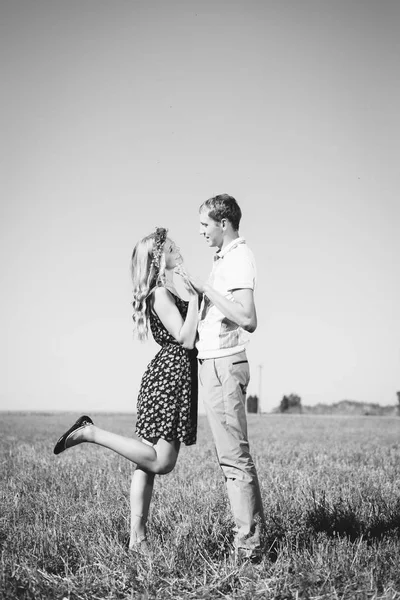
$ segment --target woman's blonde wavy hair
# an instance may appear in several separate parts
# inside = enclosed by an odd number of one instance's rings
[[[138,242],[134,248],[131,261],[131,273],[133,285],[133,313],[132,317],[134,324],[134,330],[139,340],[143,341],[147,339],[148,335],[148,327],[150,308],[151,293],[158,286],[165,284],[165,257],[163,249],[166,239],[166,230],[162,228],[157,228],[155,232],[147,236]]]

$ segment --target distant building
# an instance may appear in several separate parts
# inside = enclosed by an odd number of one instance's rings
[[[252,395],[247,397],[247,412],[250,413],[258,413],[258,405],[259,403],[258,398],[256,395]]]

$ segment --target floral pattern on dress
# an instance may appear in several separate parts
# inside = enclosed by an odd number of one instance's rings
[[[137,405],[136,435],[145,439],[162,438],[168,441],[178,440],[189,446],[196,442],[197,424],[197,398],[198,394],[197,371],[197,351],[183,348],[167,330],[157,315],[150,311],[150,328],[155,341],[162,347],[149,364],[142,378]],[[188,303],[177,296],[173,295],[177,307],[184,320],[187,313]]]

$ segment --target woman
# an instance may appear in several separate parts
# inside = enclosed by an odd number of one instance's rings
[[[96,427],[88,416],[82,416],[58,441],[54,449],[55,455],[82,442],[98,444],[120,454],[137,465],[132,478],[130,499],[131,507],[130,549],[137,548],[146,541],[146,524],[153,490],[155,474],[168,474],[176,464],[181,442],[190,445],[196,442],[197,416],[197,362],[194,348],[198,318],[198,296],[181,265],[182,259],[178,248],[167,236],[167,229],[157,228],[155,232],[138,242],[134,249],[131,262],[134,298],[133,305],[133,319],[136,332],[141,341],[147,338],[149,325],[155,341],[162,347],[144,372],[138,398],[136,432],[140,440],[125,437]],[[177,292],[173,283],[174,270],[181,276],[189,296],[189,301],[183,300]]]

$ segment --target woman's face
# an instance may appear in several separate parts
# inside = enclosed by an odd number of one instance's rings
[[[175,245],[173,241],[167,238],[164,247],[165,264],[167,270],[173,270],[177,266],[182,263],[182,258],[179,247]]]

